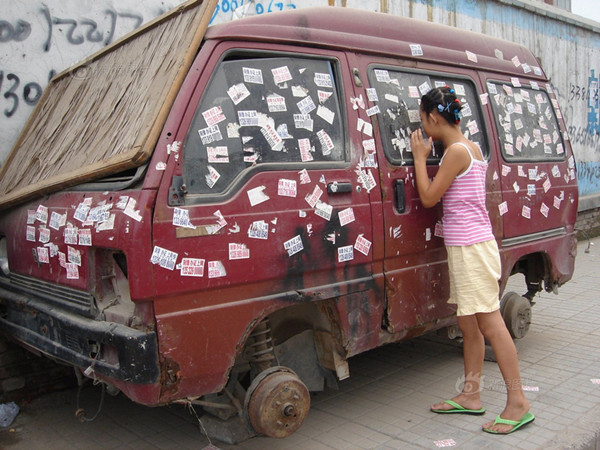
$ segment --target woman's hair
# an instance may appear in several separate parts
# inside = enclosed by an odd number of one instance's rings
[[[459,124],[461,117],[460,112],[462,108],[461,102],[457,99],[454,89],[447,86],[432,89],[422,96],[421,101],[421,109],[427,114],[429,114],[436,109],[442,117],[450,124]]]

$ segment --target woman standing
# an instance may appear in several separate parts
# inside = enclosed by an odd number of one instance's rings
[[[437,413],[452,413],[483,414],[486,410],[481,406],[480,385],[485,349],[484,338],[490,341],[507,389],[507,400],[505,408],[494,421],[483,425],[484,431],[500,434],[508,434],[533,421],[535,417],[529,411],[530,405],[523,393],[516,349],[499,311],[499,299],[500,257],[485,204],[485,188],[487,164],[479,147],[464,136],[459,126],[461,105],[452,88],[444,87],[432,89],[422,97],[420,111],[423,129],[429,138],[425,141],[420,129],[411,134],[411,145],[414,161],[417,187],[422,204],[426,207],[432,207],[442,199],[443,207],[443,233],[448,256],[450,280],[450,303],[457,303],[457,318],[464,340],[464,359],[465,383],[461,393],[450,400],[432,405],[431,410]],[[426,168],[427,157],[432,149],[433,141],[442,141],[444,148],[444,153],[437,173],[433,180],[429,179]]]

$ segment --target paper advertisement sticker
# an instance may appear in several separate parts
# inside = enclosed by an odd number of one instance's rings
[[[281,84],[285,82],[293,79],[293,78],[287,66],[283,66],[281,67],[272,69],[273,78],[275,83],[277,84]]]
[[[278,184],[278,195],[288,197],[297,197],[297,184],[295,180],[285,179],[279,179]]]
[[[49,263],[50,261],[48,248],[44,247],[38,247],[36,248],[37,256],[37,261],[40,263]]]
[[[311,179],[307,169],[302,169],[302,170],[298,172],[299,177],[300,181],[300,184],[309,184],[311,183]]]
[[[327,88],[333,88],[333,83],[331,77],[331,75],[326,73],[315,73],[314,77],[314,81],[315,83],[318,87]]]
[[[66,227],[64,230],[64,242],[65,244],[76,245],[78,244],[78,228],[74,227]]]
[[[260,69],[248,68],[243,67],[243,73],[244,81],[248,83],[259,84],[264,84],[263,81],[262,70]]]
[[[313,160],[313,157],[311,153],[311,146],[310,141],[308,138],[298,139],[298,144],[302,161],[304,162],[308,162]]]
[[[238,105],[240,103],[245,99],[251,95],[244,83],[239,83],[229,88],[227,92],[232,101],[234,105]]]
[[[322,147],[322,154],[325,156],[330,155],[332,150],[336,147],[330,137],[325,130],[321,130],[317,132],[317,136],[319,139],[320,143]]]
[[[339,247],[338,250],[338,262],[344,262],[353,260],[354,258],[353,246],[352,245],[348,245],[348,246]]]
[[[273,113],[274,112],[283,112],[287,111],[285,97],[281,96],[277,94],[272,94],[266,97],[269,112]]]
[[[205,175],[205,180],[208,187],[212,189],[220,177],[220,175],[218,171],[211,166],[209,164],[207,167],[209,174]]]
[[[498,205],[499,211],[500,216],[502,216],[508,212],[508,203],[505,201]]]
[[[159,266],[169,270],[174,270],[178,254],[155,245],[150,261],[153,264],[158,264]]]
[[[48,243],[50,240],[50,230],[46,228],[42,227],[39,230],[39,242],[44,243]]]
[[[422,56],[424,55],[422,47],[420,44],[409,44],[412,56]]]
[[[195,229],[196,228],[191,222],[189,216],[189,210],[175,207],[173,211],[173,217],[172,222],[174,226],[189,228]]]
[[[26,231],[26,240],[31,242],[35,242],[36,240],[36,228],[33,226],[27,226]]]
[[[304,249],[302,240],[300,235],[298,235],[293,238],[285,242],[284,243],[284,249],[288,252],[288,256],[293,256],[293,255],[298,253]]]
[[[75,279],[75,280],[79,279],[79,276],[78,265],[74,263],[71,263],[67,262],[65,264],[67,279]]]
[[[264,221],[254,221],[250,226],[248,230],[248,234],[249,238],[267,240],[268,238],[269,228],[268,224]]]
[[[250,258],[250,252],[248,248],[247,248],[245,244],[235,243],[229,243],[229,260],[233,260],[248,259]]]
[[[319,105],[317,109],[317,115],[330,124],[333,124],[333,122],[335,118],[335,113],[327,108],[327,107],[320,105]]]
[[[387,83],[391,82],[389,73],[387,70],[377,69],[373,71],[375,72],[374,73],[377,81],[381,83]]]
[[[338,213],[338,217],[340,221],[341,226],[344,226],[350,223],[355,221],[355,217],[354,215],[353,208],[350,207],[343,210]]]
[[[202,113],[202,114],[207,124],[207,126],[211,127],[227,119],[226,118],[223,113],[221,106],[216,106]]]
[[[319,186],[315,186],[314,190],[313,190],[312,194],[307,194],[306,198],[305,199],[309,205],[310,205],[313,209],[324,192],[322,190]]]
[[[381,112],[379,106],[377,105],[374,106],[366,110],[366,112],[369,117],[380,113]]]
[[[216,147],[207,147],[207,154],[209,163],[229,163],[228,147],[224,146],[218,146]]]
[[[364,238],[364,234],[359,234],[355,242],[354,247],[355,249],[366,256],[369,254],[372,243],[368,239]]]
[[[263,191],[267,188],[264,186],[259,186],[254,188],[247,191],[247,193],[251,206],[255,206],[270,199]]]
[[[205,263],[205,259],[189,258],[183,258],[180,267],[180,276],[200,277],[204,276]]]
[[[79,229],[78,232],[78,244],[82,246],[92,246],[92,236],[91,229]]]
[[[81,256],[80,251],[70,246],[67,246],[67,252],[68,262],[70,262],[79,265],[77,266],[81,266]]]
[[[319,200],[316,204],[315,207],[315,214],[325,219],[325,220],[330,221],[332,214],[333,210],[333,206]]]
[[[317,108],[317,107],[314,102],[310,96],[307,96],[297,103],[297,106],[300,112],[305,115],[309,114],[314,110]]]
[[[277,151],[281,151],[283,147],[283,140],[276,130],[268,123],[261,128],[261,133],[265,138],[272,150]]]
[[[209,261],[208,266],[208,278],[214,278],[223,277],[227,275],[225,268],[223,265],[221,261]]]
[[[198,132],[200,136],[203,145],[207,145],[211,143],[221,141],[223,138],[218,125],[214,125],[200,130]]]

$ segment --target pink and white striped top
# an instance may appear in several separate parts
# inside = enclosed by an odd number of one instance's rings
[[[487,162],[475,159],[467,145],[463,143],[458,143],[466,148],[471,159],[471,163],[465,172],[457,176],[443,196],[442,200],[443,208],[443,233],[446,246],[466,246],[494,239],[491,224],[486,206],[486,180]]]

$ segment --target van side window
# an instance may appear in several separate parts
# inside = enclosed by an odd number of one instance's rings
[[[503,157],[507,161],[542,160],[563,160],[565,156],[564,144],[555,112],[547,92],[541,90],[534,84],[535,89],[530,87],[517,87],[507,84],[487,82],[487,86],[499,134]]]
[[[478,144],[486,157],[490,154],[486,140],[482,115],[476,90],[472,82],[465,79],[459,79],[421,73],[412,73],[380,67],[372,67],[369,71],[369,82],[371,87],[368,91],[368,96],[371,104],[375,104],[379,107],[378,120],[385,153],[389,161],[397,165],[405,165],[414,163],[410,147],[410,134],[421,126],[419,107],[421,96],[432,88],[448,85],[454,89],[463,106],[462,112],[461,129],[467,137]],[[438,163],[443,154],[443,148],[440,143],[435,143],[434,149],[428,159],[428,163]]]
[[[237,55],[235,59],[220,62],[205,90],[187,134],[183,148],[183,179],[190,194],[222,193],[238,177],[244,176],[247,168],[272,163],[287,163],[286,167],[303,168],[318,162],[345,161],[344,130],[342,123],[339,89],[333,61],[294,57],[244,58]]]

